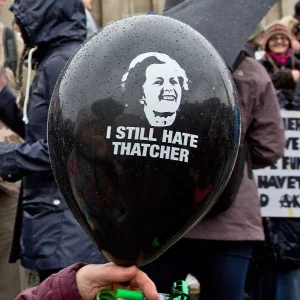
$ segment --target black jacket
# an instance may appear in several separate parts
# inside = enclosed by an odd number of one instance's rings
[[[300,229],[300,218],[265,218],[263,220],[266,239],[265,247],[264,252],[264,259],[262,262],[266,264],[270,264],[272,266],[276,265],[287,269],[290,268],[300,268],[300,239],[299,235]]]
[[[86,36],[86,23],[84,7],[81,0],[34,0],[16,0],[11,8],[12,11],[25,30],[31,45],[38,45],[38,50],[33,54],[38,66],[36,74],[31,87],[29,100],[28,113],[29,124],[25,127],[21,119],[22,115],[16,106],[14,95],[6,88],[0,93],[0,118],[11,128],[26,139],[24,144],[0,144],[0,176],[6,181],[16,181],[22,179],[22,189],[17,220],[16,224],[12,262],[20,256],[22,264],[26,268],[39,270],[63,268],[78,261],[82,261],[90,263],[100,263],[105,261],[103,257],[74,218],[65,201],[55,181],[49,160],[47,140],[47,118],[49,105],[54,87],[61,71],[68,60],[80,47]]]
[[[296,89],[296,84],[293,78],[292,71],[293,69],[300,70],[300,61],[294,56],[289,59],[284,66],[279,66],[272,58],[265,56],[260,62],[263,64],[270,76],[276,90],[281,92],[288,104],[293,102],[295,87]]]
[[[299,111],[300,109],[300,80],[297,81],[299,82],[297,82],[294,94],[294,99],[291,107],[289,108],[290,107],[286,108],[290,110],[295,110]]]

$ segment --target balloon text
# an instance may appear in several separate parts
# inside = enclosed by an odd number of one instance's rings
[[[197,148],[198,144],[198,136],[189,133],[177,132],[170,130],[163,130],[160,140],[155,135],[154,128],[150,128],[147,132],[144,127],[130,127],[120,126],[116,128],[115,134],[112,134],[112,126],[107,126],[106,137],[107,139],[126,140],[126,142],[118,141],[112,141],[114,155],[120,155],[133,156],[148,157],[172,160],[188,163],[190,152],[188,148]],[[164,144],[169,144],[181,146],[182,147],[175,147],[167,145],[161,145]],[[138,141],[140,142],[128,142],[128,140]],[[150,142],[158,142],[154,144]],[[144,141],[141,144],[140,141]]]

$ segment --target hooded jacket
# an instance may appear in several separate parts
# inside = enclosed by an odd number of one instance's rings
[[[84,261],[90,263],[100,263],[105,261],[71,213],[55,181],[49,160],[47,140],[47,118],[49,105],[54,87],[59,75],[67,61],[80,47],[86,36],[86,23],[84,7],[81,0],[46,0],[16,0],[10,8],[20,24],[30,46],[37,46],[34,56],[37,66],[36,75],[31,86],[28,108],[28,115],[29,123],[25,126],[22,120],[22,115],[15,104],[15,97],[6,86],[0,94],[0,119],[21,136],[25,138],[25,143],[5,144],[0,144],[0,176],[7,181],[17,181],[22,179],[22,188],[15,230],[14,243],[12,251],[11,262],[21,257],[22,265],[27,268],[40,270],[63,268],[78,261]]]

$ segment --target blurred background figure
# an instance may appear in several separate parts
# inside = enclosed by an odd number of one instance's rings
[[[289,32],[291,38],[292,48],[294,54],[299,60],[300,54],[300,48],[299,35],[300,29],[298,20],[291,16],[285,16],[278,22],[281,24],[285,26]]]
[[[262,23],[259,23],[259,24],[256,28],[252,34],[249,38],[245,46],[245,48],[248,54],[253,58],[258,59],[262,58],[264,51],[261,51],[263,45],[264,35],[264,27]]]
[[[288,28],[279,22],[276,22],[268,27],[265,33],[264,46],[265,54],[261,61],[260,61],[266,69],[270,76],[274,85],[274,86],[278,93],[278,98],[281,106],[289,109],[289,105],[293,105],[294,95],[297,82],[300,77],[300,61],[294,56],[292,48],[292,38]]]
[[[18,62],[17,38],[13,30],[7,26],[0,22],[0,35],[1,33],[0,42],[1,51],[0,54],[0,59],[1,67],[5,69],[4,70],[7,76],[11,76],[11,77],[10,83],[13,87],[15,84]]]
[[[265,243],[256,249],[254,256],[253,274],[251,276],[251,281],[253,285],[250,299],[253,300],[300,300],[300,238],[299,234],[300,230],[300,218],[291,218],[277,217],[275,218],[263,218],[263,225],[266,238]],[[277,90],[277,97],[281,109],[290,110],[299,110],[300,106],[300,99],[295,100],[294,94],[296,83],[299,87],[299,61],[293,54],[292,41],[296,39],[293,35],[293,30],[299,22],[292,17],[285,17],[277,23],[272,25],[267,29],[264,43],[266,52],[265,58],[261,61],[268,71]]]
[[[15,17],[12,22],[13,31],[14,30],[16,34],[18,34],[16,33],[20,34],[20,38],[21,36],[21,31],[19,25],[17,23]]]
[[[93,18],[91,13],[92,7],[92,1],[90,0],[83,0],[84,5],[86,14],[86,18],[87,32],[87,38],[88,38],[94,34],[98,29],[98,27]]]
[[[6,182],[0,177],[0,300],[7,300],[14,299],[19,292],[23,289],[23,280],[25,276],[25,271],[18,263],[12,264],[9,263],[9,258],[12,241],[15,219],[21,182],[11,183]],[[12,30],[0,22],[0,86],[8,84],[13,88],[15,86],[17,67],[18,62],[16,36]],[[16,133],[11,130],[0,121],[0,143],[9,143],[7,144],[22,142],[22,140]],[[5,4],[5,0],[0,0],[0,7]]]
[[[299,1],[295,4],[294,9],[294,18],[297,19],[298,22],[300,22],[300,1]]]
[[[23,112],[16,106],[16,96],[7,85],[2,84],[0,91],[0,119],[24,138],[25,142],[9,144],[5,143],[0,144],[0,175],[5,181],[13,182],[22,179],[22,189],[18,208],[11,259],[14,262],[20,258],[23,266],[29,269],[38,270],[41,281],[53,273],[78,261],[84,261],[90,263],[100,263],[106,261],[74,218],[63,198],[54,179],[49,159],[46,133],[48,110],[49,104],[56,81],[66,62],[86,39],[86,20],[84,7],[81,0],[74,0],[70,2],[66,0],[37,0],[33,2],[28,0],[14,2],[10,9],[14,14],[25,44],[20,61],[20,67],[26,60],[29,72],[33,66],[36,70],[36,75],[30,88],[23,92],[23,67],[19,68],[17,74],[18,91],[20,96],[25,99]]]
[[[20,188],[20,182],[12,183],[5,182],[1,177],[0,179],[0,300],[7,300],[14,299],[17,294],[22,290],[23,286],[22,278],[24,278],[25,274],[23,268],[20,267],[19,263],[9,264],[9,258],[12,241],[19,194]],[[0,143],[5,143],[9,144],[22,142],[22,139],[0,121]],[[2,83],[0,85],[6,84],[7,80],[5,73],[1,71],[0,75]],[[0,55],[3,50],[0,44]],[[2,66],[4,62],[0,62]],[[0,39],[1,37],[1,30],[0,32]]]

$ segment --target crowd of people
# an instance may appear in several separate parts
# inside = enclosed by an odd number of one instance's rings
[[[19,299],[82,299],[93,299],[101,288],[114,287],[117,283],[128,282],[128,287],[142,289],[150,300],[158,299],[157,291],[168,291],[174,281],[185,278],[191,272],[201,284],[200,300],[241,300],[246,298],[254,300],[300,300],[300,220],[296,218],[262,218],[257,187],[251,170],[271,166],[283,156],[286,141],[280,110],[300,110],[300,1],[296,4],[294,16],[288,16],[265,26],[259,24],[241,51],[232,70],[234,79],[241,101],[242,130],[241,145],[247,147],[250,159],[244,162],[244,175],[233,203],[223,211],[210,215],[193,228],[187,235],[155,261],[139,270],[135,268],[122,268],[107,264],[106,258],[102,256],[72,215],[54,179],[49,158],[46,130],[49,104],[57,79],[67,61],[98,28],[91,15],[91,1],[85,0],[64,1],[50,0],[44,1],[16,0],[10,8],[15,17],[11,29],[0,23],[0,212],[0,300]],[[23,268],[39,271],[40,286],[23,292],[25,274]],[[99,265],[85,265],[77,262]],[[6,0],[0,0],[1,6]]]

